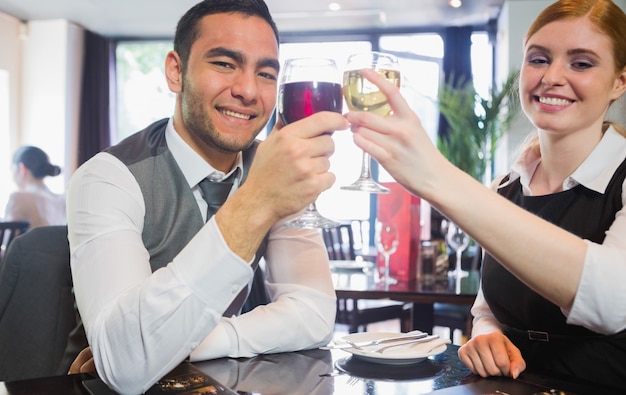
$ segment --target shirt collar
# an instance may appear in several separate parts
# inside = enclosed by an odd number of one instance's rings
[[[604,193],[614,173],[626,157],[626,139],[617,132],[613,127],[609,127],[599,143],[590,154],[572,174],[563,181],[563,192],[581,184],[587,188],[600,193]],[[531,149],[525,149],[511,168],[510,179],[498,188],[508,185],[519,178],[525,195],[531,195],[529,183],[541,159],[539,151]]]
[[[235,166],[226,174],[214,168],[210,165],[185,142],[175,130],[173,124],[173,118],[170,118],[166,127],[165,136],[168,147],[174,158],[181,170],[187,182],[191,188],[195,187],[200,181],[207,177],[213,181],[219,181],[225,178],[233,172],[236,168],[240,168],[238,178],[234,183],[238,186],[243,170],[242,156],[241,151],[237,157]]]

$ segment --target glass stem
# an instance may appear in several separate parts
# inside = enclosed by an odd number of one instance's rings
[[[306,211],[312,213],[317,213],[316,205],[314,201],[313,203],[311,203],[307,206]]]
[[[361,174],[360,178],[363,179],[370,179],[372,178],[371,173],[371,159],[369,154],[364,151],[363,152],[362,159]]]
[[[385,266],[385,272],[384,274],[385,278],[385,282],[389,282],[390,276],[390,255],[388,254],[384,254]]]

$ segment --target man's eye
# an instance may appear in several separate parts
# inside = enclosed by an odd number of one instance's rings
[[[272,80],[277,80],[277,76],[271,73],[262,72],[258,74],[260,76],[267,79]]]
[[[215,64],[214,65],[225,68],[233,68],[233,67],[230,63],[224,62],[216,61],[211,63]]]

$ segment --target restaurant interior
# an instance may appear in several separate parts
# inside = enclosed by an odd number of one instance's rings
[[[141,1],[25,0],[0,1],[0,206],[3,210],[13,186],[10,161],[14,151],[23,145],[41,146],[64,171],[48,183],[53,192],[63,194],[74,171],[92,156],[158,119],[171,116],[173,97],[164,82],[162,59],[171,46],[172,33],[179,16],[197,1],[145,0]],[[373,334],[390,334],[417,331],[435,334],[457,348],[468,340],[471,330],[471,305],[479,287],[481,248],[465,235],[460,242],[452,236],[455,226],[425,201],[404,191],[374,160],[371,164],[372,176],[392,193],[380,194],[346,191],[340,187],[353,181],[361,169],[361,153],[347,133],[334,133],[336,151],[331,160],[331,169],[337,176],[336,184],[317,198],[317,210],[342,225],[322,231],[338,296],[335,338]],[[308,1],[266,0],[280,31],[280,60],[311,55],[333,58],[341,70],[349,52],[376,50],[397,56],[402,77],[401,92],[421,120],[434,143],[452,131],[441,106],[441,90],[454,77],[468,81],[481,98],[499,93],[520,67],[523,33],[539,11],[553,1],[549,0],[367,0]],[[467,391],[478,391],[475,380],[462,381],[467,376],[450,346],[445,353],[439,349],[417,375],[405,365],[397,365],[396,377],[373,377],[378,373],[361,366],[346,366],[344,350],[332,350],[331,356],[310,353],[251,361],[207,362],[196,367],[242,394],[417,394],[465,385]],[[524,118],[512,116],[504,122],[495,119],[500,130],[494,155],[480,155],[481,167],[473,176],[487,185],[492,178],[506,171],[531,126]],[[0,394],[47,393],[40,388],[58,385],[73,394],[84,375],[66,382],[33,383],[33,393],[22,383],[21,389],[11,390],[11,380],[0,371]],[[395,248],[390,252],[377,245],[380,224],[393,224],[397,232]],[[292,376],[301,375],[302,381],[279,376],[286,386],[279,392],[267,384],[275,374],[269,367],[291,365]],[[8,225],[1,247],[3,256],[14,237],[29,232],[26,223]],[[481,382],[480,390],[503,394],[509,383],[505,381]],[[20,307],[1,300],[7,292],[0,288],[0,337],[3,333],[2,315]],[[540,377],[522,393],[546,393]],[[626,101],[612,110],[618,119],[626,119]],[[336,375],[333,383],[319,383],[319,377]],[[395,283],[384,282],[386,263]],[[236,369],[242,380],[233,385],[231,369]],[[87,393],[104,394],[106,389],[87,387]],[[59,372],[46,371],[39,376],[59,376]],[[626,0],[615,0],[622,9],[626,9]],[[265,139],[269,126],[258,136]]]

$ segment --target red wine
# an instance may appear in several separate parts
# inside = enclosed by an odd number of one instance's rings
[[[308,82],[292,82],[284,84],[280,86],[278,106],[278,111],[282,121],[285,125],[296,121],[318,112],[325,111],[331,111],[341,113],[342,107],[342,92],[341,85],[337,83],[327,82]]]

